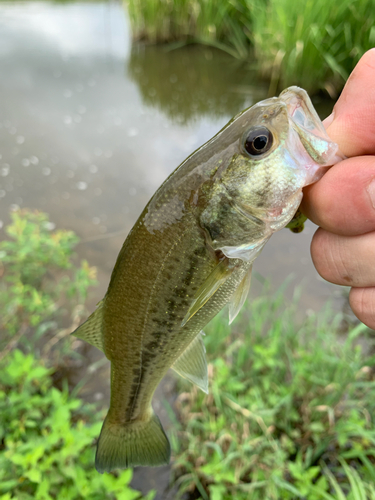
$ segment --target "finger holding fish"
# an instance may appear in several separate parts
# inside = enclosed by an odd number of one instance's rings
[[[371,49],[364,54],[350,76],[334,108],[333,112],[324,122],[326,126],[328,135],[337,143],[342,151],[349,159],[339,163],[331,169],[318,184],[307,187],[304,191],[304,198],[302,204],[303,212],[315,223],[330,232],[349,235],[361,234],[375,229],[374,221],[375,191],[372,182],[375,178],[375,87],[373,83],[375,79],[375,49]]]
[[[361,156],[347,159],[332,167],[328,171],[318,184],[307,187],[304,191],[304,197],[302,203],[302,208],[305,214],[316,224],[332,234],[347,236],[353,236],[363,234],[375,230],[375,156]]]
[[[374,291],[375,280],[373,276],[375,239],[375,88],[375,48],[365,53],[353,71],[347,82],[331,116],[325,122],[328,133],[349,158],[331,168],[320,182],[305,189],[302,210],[311,220],[321,227],[314,236],[311,249],[312,257],[318,272],[326,279],[334,283],[353,287],[350,292],[349,299],[352,309],[359,319],[371,328],[375,328]]]

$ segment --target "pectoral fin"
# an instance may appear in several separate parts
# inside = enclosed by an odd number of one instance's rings
[[[219,288],[231,275],[234,268],[229,267],[229,259],[224,259],[219,263],[198,290],[190,307],[181,324],[181,328],[197,313],[214,294]]]
[[[231,324],[238,314],[242,307],[248,295],[251,283],[252,265],[251,265],[237,288],[233,294],[229,303],[229,324]]]
[[[100,350],[104,352],[103,338],[102,331],[102,319],[103,299],[98,304],[96,309],[83,324],[79,327],[71,334],[87,342]]]
[[[177,372],[181,376],[189,380],[200,388],[203,392],[208,393],[208,382],[207,365],[205,353],[205,349],[202,338],[202,331],[194,339],[175,362],[172,366],[172,369]]]

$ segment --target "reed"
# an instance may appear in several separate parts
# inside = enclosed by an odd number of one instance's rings
[[[145,41],[149,43],[192,42],[197,42],[216,46],[228,52],[235,57],[246,57],[248,50],[248,38],[243,28],[244,19],[241,14],[248,14],[248,10],[244,0],[231,2],[210,0],[125,0],[128,8],[134,39]],[[247,17],[246,22],[250,22],[251,18]]]
[[[283,88],[296,83],[311,92],[321,89],[325,89],[334,98],[363,53],[375,45],[375,0],[330,0],[305,0],[298,2],[287,0],[247,0],[252,19],[252,29],[249,33],[249,38],[254,48],[254,54],[262,74],[270,80],[270,94],[278,88]]]
[[[196,42],[217,47],[237,58],[249,62],[257,67],[261,76],[270,82],[270,94],[291,84],[298,84],[312,93],[324,88],[333,98],[340,91],[351,70],[364,52],[375,45],[375,0],[302,0],[298,2],[290,0],[126,0],[128,7],[134,39],[154,43],[187,43]]]

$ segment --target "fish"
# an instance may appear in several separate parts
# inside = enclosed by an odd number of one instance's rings
[[[114,267],[107,292],[93,313],[73,334],[101,350],[111,362],[111,391],[110,406],[97,443],[95,466],[99,473],[136,466],[160,466],[169,462],[171,453],[169,441],[151,405],[154,391],[170,368],[208,393],[207,365],[203,340],[203,328],[225,305],[229,303],[229,322],[233,321],[245,302],[250,286],[253,263],[273,233],[290,224],[294,231],[299,232],[300,223],[292,221],[301,203],[304,187],[319,180],[328,167],[343,159],[337,145],[330,140],[306,92],[298,87],[290,87],[276,97],[266,99],[239,113],[211,139],[189,156],[164,182],[151,198],[124,242]]]

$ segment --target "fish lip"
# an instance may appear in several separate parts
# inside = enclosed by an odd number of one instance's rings
[[[310,98],[305,90],[297,86],[293,86],[286,89],[280,94],[279,99],[285,103],[292,125],[298,129],[302,128],[308,132],[326,140],[330,140],[322,122],[315,109],[313,106]]]
[[[321,178],[326,171],[325,167],[329,167],[346,158],[339,150],[338,145],[330,139],[306,91],[298,87],[294,86],[286,89],[280,94],[279,99],[286,105],[291,129],[288,140],[294,147],[298,161],[306,175],[304,186],[315,182]],[[299,142],[292,138],[293,133],[299,136]]]

